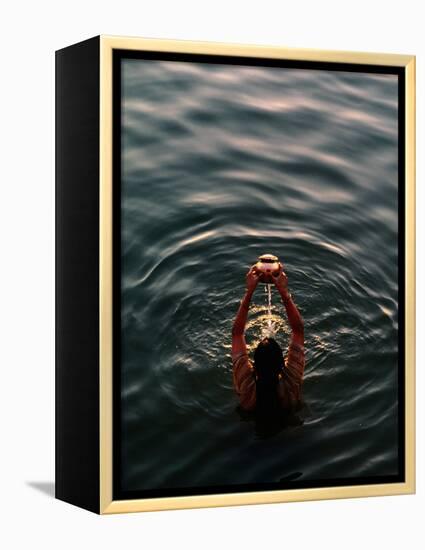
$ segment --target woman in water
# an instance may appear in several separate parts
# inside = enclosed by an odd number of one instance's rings
[[[295,411],[302,403],[302,385],[305,361],[304,356],[304,323],[288,289],[288,278],[281,268],[277,277],[273,276],[273,280],[285,307],[291,331],[291,338],[285,359],[280,345],[272,338],[268,337],[261,340],[254,352],[254,359],[253,364],[248,356],[245,338],[245,328],[251,299],[259,280],[260,275],[254,265],[248,272],[246,278],[246,292],[240,304],[232,329],[232,346],[233,380],[235,389],[239,397],[241,408],[245,411],[255,411],[268,417],[278,414],[283,411]]]

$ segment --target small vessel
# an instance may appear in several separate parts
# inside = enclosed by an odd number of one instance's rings
[[[270,254],[262,254],[258,259],[255,265],[256,269],[260,274],[260,281],[264,283],[269,284],[273,283],[272,275],[276,277],[278,276],[282,268],[282,267],[277,256]]]

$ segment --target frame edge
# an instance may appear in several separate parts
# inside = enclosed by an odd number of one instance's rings
[[[415,494],[415,223],[415,56],[399,54],[354,52],[287,48],[279,46],[265,46],[172,40],[121,37],[100,35],[100,112],[99,242],[99,338],[100,456],[100,514],[149,511],[291,502],[299,501]],[[406,137],[405,141],[406,161],[406,288],[406,325],[405,329],[406,347],[405,359],[406,365],[405,378],[406,382],[405,481],[398,483],[273,491],[122,500],[113,501],[112,484],[112,440],[113,436],[112,407],[112,61],[114,49],[120,49],[235,56],[281,58],[296,60],[378,65],[404,67],[406,79]]]

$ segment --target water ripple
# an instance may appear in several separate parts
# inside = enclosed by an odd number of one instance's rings
[[[392,76],[317,71],[129,60],[124,63],[123,78],[122,325],[123,485],[133,489],[312,479],[393,473],[397,466],[397,223],[397,80]],[[230,329],[243,292],[246,268],[267,250],[277,254],[285,264],[292,292],[305,320],[307,359],[304,390],[307,409],[303,417],[272,438],[260,439],[252,424],[237,415],[230,360]],[[247,329],[248,348],[253,351],[267,319],[266,295],[260,287],[254,296]],[[274,290],[272,314],[281,346],[286,347],[290,334],[282,303]]]

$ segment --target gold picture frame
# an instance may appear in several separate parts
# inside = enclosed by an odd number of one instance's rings
[[[98,512],[102,514],[253,504],[407,494],[415,492],[415,57],[410,55],[294,49],[284,47],[230,44],[203,42],[100,36],[98,40],[99,94],[99,138],[98,235],[99,241],[98,284],[98,307],[99,331],[98,348],[99,436],[98,447],[99,499]],[[405,278],[405,482],[316,488],[287,489],[267,491],[119,500],[113,499],[113,250],[113,52],[119,50],[224,56],[266,58],[270,59],[399,67],[404,70],[405,80],[405,248],[406,255]],[[58,494],[58,498],[72,502],[72,497]]]

